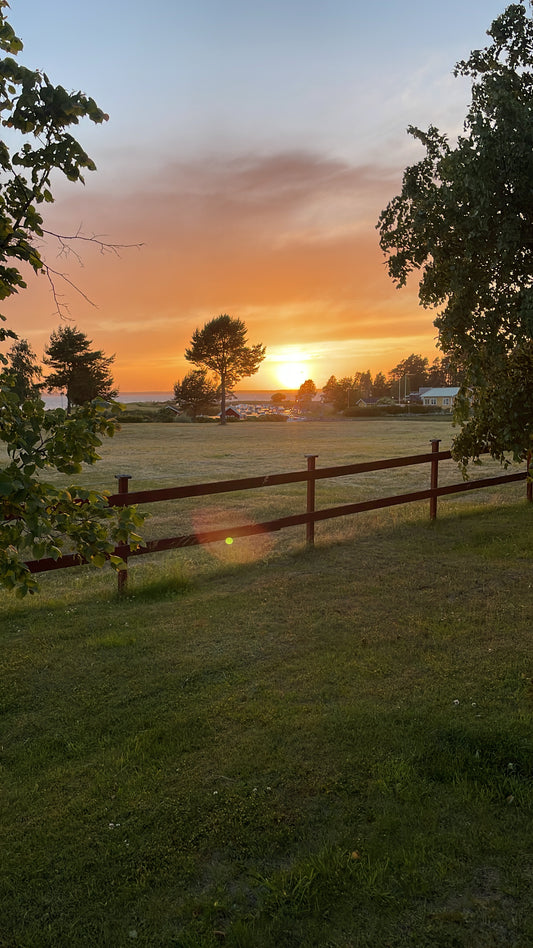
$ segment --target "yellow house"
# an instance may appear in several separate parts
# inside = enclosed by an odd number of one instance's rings
[[[424,405],[437,407],[445,411],[452,411],[455,399],[459,391],[459,387],[444,387],[429,389],[420,394]]]

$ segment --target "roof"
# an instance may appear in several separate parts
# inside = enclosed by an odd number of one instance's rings
[[[431,388],[421,393],[423,398],[432,397],[456,397],[459,391],[459,387],[442,387],[440,388]]]

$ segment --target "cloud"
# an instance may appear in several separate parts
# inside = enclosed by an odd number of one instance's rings
[[[143,247],[102,255],[97,248],[84,247],[84,268],[78,269],[73,258],[60,264],[97,305],[95,310],[79,298],[71,297],[71,313],[77,323],[106,351],[116,352],[116,373],[121,387],[132,387],[132,375],[158,377],[164,389],[187,368],[182,355],[194,329],[222,311],[246,319],[250,341],[271,345],[352,345],[353,340],[371,340],[427,337],[430,350],[434,334],[430,315],[418,308],[414,289],[398,294],[387,277],[374,226],[380,211],[400,187],[400,174],[392,167],[357,165],[316,152],[292,151],[263,155],[246,154],[218,160],[210,155],[193,162],[173,162],[145,173],[134,187],[105,193],[96,179],[90,179],[85,190],[57,203],[52,210],[52,227],[60,232],[74,233],[83,221],[85,233],[95,231],[120,244],[143,243]],[[42,337],[44,323],[48,330],[52,305],[49,298],[30,313],[19,305],[16,312]],[[121,372],[128,377],[127,383],[120,382]]]

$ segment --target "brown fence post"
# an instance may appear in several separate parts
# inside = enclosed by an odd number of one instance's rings
[[[310,476],[307,481],[307,513],[312,514],[315,510],[315,478]],[[313,519],[306,523],[306,542],[308,547],[314,547],[314,542],[315,524]],[[311,455],[309,454],[304,456],[307,458],[307,468],[308,472],[315,472],[315,462],[318,455]]]
[[[127,556],[125,553],[122,558],[126,564],[126,568],[119,570],[117,574],[118,590],[119,595],[125,593],[127,586],[128,575],[127,566]],[[118,482],[118,494],[127,494],[129,489],[129,485],[128,483],[131,478],[131,475],[120,474],[122,475],[115,475],[115,478]]]
[[[431,459],[431,471],[430,488],[432,491],[437,489],[438,485],[438,455],[440,443],[440,439],[432,439],[431,442],[433,456]],[[437,513],[437,495],[435,494],[430,497],[430,519],[432,520],[436,519]]]

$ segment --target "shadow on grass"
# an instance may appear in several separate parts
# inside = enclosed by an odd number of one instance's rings
[[[390,511],[360,515],[356,518],[332,521],[330,530],[324,523],[317,525],[316,546],[308,547],[296,537],[293,546],[270,550],[266,555],[240,562],[222,558],[212,545],[168,553],[164,556],[133,559],[130,563],[128,585],[123,595],[118,595],[114,573],[82,567],[42,575],[42,590],[33,597],[17,600],[10,593],[0,591],[0,613],[7,617],[19,615],[29,609],[34,616],[54,609],[63,610],[74,600],[78,606],[95,602],[119,604],[134,599],[147,602],[162,601],[181,597],[220,581],[243,579],[248,584],[259,578],[266,568],[283,570],[305,565],[307,570],[319,572],[328,557],[346,562],[355,556],[358,570],[366,568],[361,553],[386,559],[392,546],[403,554],[415,557],[435,543],[448,544],[454,549],[461,548],[465,555],[474,554],[483,559],[495,559],[516,556],[521,560],[533,557],[531,546],[524,541],[524,521],[533,509],[533,505],[523,502],[499,506],[486,502],[465,507],[458,503],[449,502],[441,507],[437,521],[428,521],[426,506],[394,508]]]

